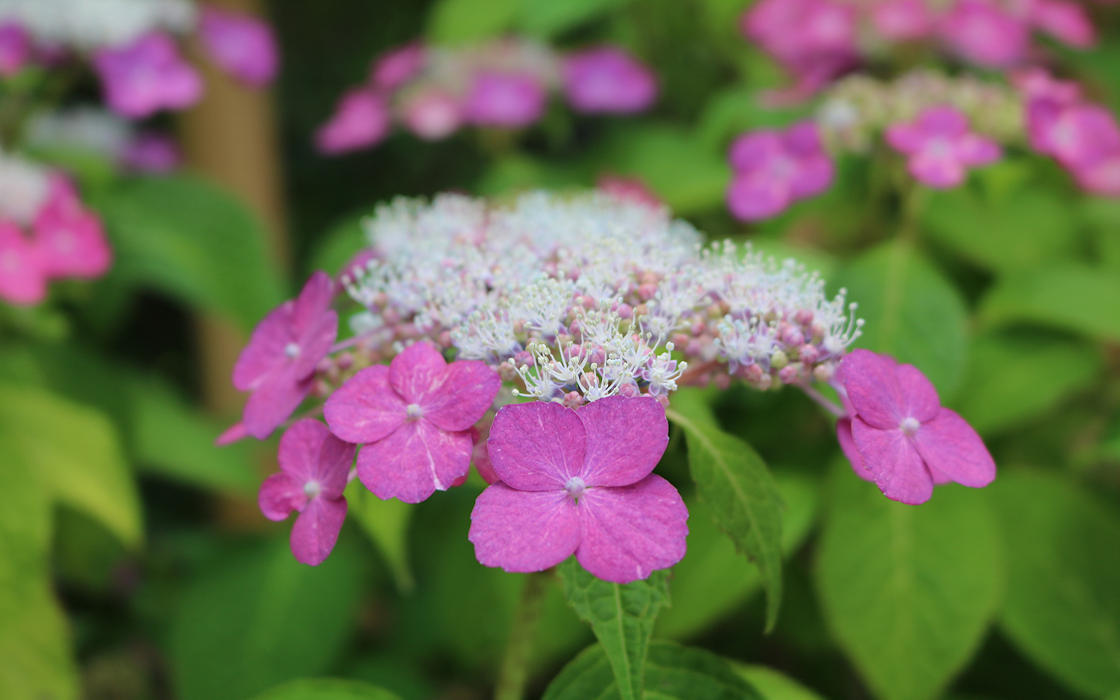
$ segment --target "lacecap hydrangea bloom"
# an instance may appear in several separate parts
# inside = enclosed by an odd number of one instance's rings
[[[357,478],[376,495],[415,503],[463,482],[472,460],[489,486],[476,503],[469,534],[481,563],[514,571],[543,570],[574,554],[582,565],[598,577],[624,583],[673,565],[684,555],[688,513],[675,487],[654,472],[667,441],[666,408],[679,386],[742,383],[764,390],[787,385],[804,390],[861,432],[853,450],[843,428],[840,437],[856,468],[892,498],[918,503],[930,493],[898,490],[889,475],[924,469],[975,487],[995,475],[953,463],[952,441],[962,432],[943,412],[909,367],[900,389],[866,397],[856,388],[882,375],[878,365],[848,361],[862,325],[844,292],[828,296],[823,279],[792,260],[776,260],[728,241],[706,244],[696,230],[647,199],[590,193],[561,196],[537,192],[501,204],[448,193],[430,201],[399,199],[380,207],[366,223],[369,247],[355,254],[336,285],[317,272],[296,301],[285,303],[261,323],[234,376],[240,389],[277,392],[263,422],[252,398],[243,421],[222,439],[266,433],[283,424],[303,398],[312,399],[306,416],[317,416],[322,401],[326,427],[336,439],[362,448],[347,478]],[[920,395],[921,411],[896,408],[906,391]],[[849,409],[830,404],[818,390],[831,384]],[[335,339],[335,306],[349,319],[342,340]],[[987,452],[979,442],[960,456],[974,462]],[[267,512],[271,518],[300,508],[303,499]],[[864,440],[864,424],[885,436]],[[914,453],[882,446],[915,444]]]

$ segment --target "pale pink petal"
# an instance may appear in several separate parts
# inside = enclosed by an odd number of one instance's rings
[[[601,579],[618,583],[626,583],[648,577],[653,570],[671,567],[683,558],[686,548],[688,511],[677,490],[661,476],[651,475],[636,484],[619,488],[590,488],[582,494],[578,506],[582,528],[582,539],[576,553],[577,560],[589,572]]]
[[[248,436],[248,434],[244,426],[241,422],[237,422],[228,428],[216,438],[214,444],[217,446],[225,446],[241,440]]]
[[[732,143],[729,154],[730,163],[735,170],[746,171],[758,169],[783,150],[781,134],[772,130],[763,130],[743,134]]]
[[[1092,193],[1114,197],[1120,197],[1120,152],[1115,152],[1107,155],[1101,160],[1091,166],[1074,170],[1074,175],[1080,186]]]
[[[562,490],[570,478],[581,474],[584,468],[587,438],[585,430],[576,412],[555,402],[534,402],[503,406],[497,413],[487,443],[487,450],[494,470],[500,479],[515,489],[531,491]]]
[[[791,182],[792,188],[792,196],[799,199],[813,196],[822,192],[830,186],[834,176],[834,168],[831,160],[823,154],[803,158],[798,165],[798,172]]]
[[[322,496],[329,499],[340,498],[348,482],[349,473],[354,461],[356,446],[338,439],[328,432],[323,439],[312,475],[319,484]]]
[[[579,474],[587,486],[624,486],[633,484],[650,474],[659,462],[668,444],[668,424],[664,408],[655,398],[611,396],[587,404],[575,411],[586,432],[586,445],[583,471]]]
[[[288,326],[287,320],[294,305],[294,300],[290,300],[268,313],[253,331],[249,342],[239,355],[233,370],[233,385],[240,391],[252,391],[265,381],[268,375],[285,363],[285,348],[295,341]]]
[[[956,145],[957,156],[963,164],[971,166],[987,165],[996,161],[1001,157],[1002,151],[999,145],[994,141],[974,134],[967,134],[959,139]]]
[[[850,463],[854,472],[862,479],[866,481],[874,481],[873,476],[864,464],[863,459],[855,445],[852,435],[851,419],[843,418],[837,421],[836,428],[838,441],[844,454]]]
[[[313,273],[304,285],[294,303],[292,310],[290,323],[296,335],[301,335],[314,326],[325,312],[329,309],[336,290],[335,284],[330,275],[320,270]]]
[[[906,154],[915,153],[922,148],[926,140],[924,132],[914,125],[906,123],[889,125],[885,132],[885,141],[896,150]]]
[[[772,217],[780,213],[792,203],[792,188],[789,182],[782,179],[752,173],[736,175],[729,186],[727,193],[728,208],[735,217],[744,221],[756,221]]]
[[[428,397],[439,390],[445,377],[447,365],[441,353],[431,343],[421,341],[411,345],[393,359],[390,364],[389,381],[394,391],[408,404],[423,404]]]
[[[956,108],[947,106],[936,106],[925,109],[918,118],[917,125],[928,137],[937,136],[957,136],[965,134],[968,129],[968,121],[966,116]]]
[[[904,416],[900,414],[904,404],[902,388],[899,384],[896,372],[897,363],[890,356],[878,354],[862,349],[857,349],[848,354],[842,361],[837,372],[837,378],[845,388],[848,401],[861,419],[876,427],[887,429],[898,428]]]
[[[224,70],[236,78],[251,86],[262,86],[270,82],[275,76],[279,62],[277,46],[271,30],[266,23],[250,15],[224,11],[207,5],[203,7],[199,24],[199,35],[203,45],[212,59]]]
[[[307,502],[307,496],[304,490],[304,484],[285,473],[276,473],[269,476],[262,484],[259,490],[258,501],[260,509],[267,519],[279,521],[286,519],[293,511],[301,510]]]
[[[890,499],[909,504],[918,504],[927,501],[932,496],[933,484],[932,477],[915,447],[900,429],[882,430],[869,425],[857,417],[853,419],[851,426],[854,443],[882,493]]]
[[[385,438],[407,420],[407,405],[389,384],[390,367],[383,365],[376,365],[361,370],[331,394],[324,406],[324,416],[332,432],[341,439],[353,443],[369,443]]]
[[[38,255],[34,247],[18,226],[6,221],[0,221],[0,299],[16,304],[25,305],[35,304],[43,300],[46,295],[46,278]]]
[[[405,503],[418,503],[428,498],[436,490],[447,490],[459,479],[469,472],[472,448],[472,441],[469,431],[445,432],[424,420],[409,420],[387,437],[361,448],[357,464],[358,476],[366,487],[381,499],[397,498]]]
[[[923,422],[933,419],[937,414],[940,408],[940,401],[935,388],[925,375],[913,365],[907,364],[898,364],[895,369],[895,375],[899,386],[901,399],[900,414],[902,418],[911,417]]]
[[[287,375],[273,379],[250,395],[244,410],[242,422],[250,435],[259,439],[266,439],[273,430],[285,421],[310,392],[312,382],[310,377],[303,380],[297,380]]]
[[[320,497],[311,500],[296,519],[291,532],[290,545],[295,558],[302,563],[313,566],[320,564],[328,556],[335,545],[347,513],[347,504],[345,499],[327,499]]]
[[[926,185],[935,188],[948,188],[957,186],[964,182],[966,171],[961,162],[954,157],[934,151],[924,151],[910,157],[908,164],[908,170],[914,178]]]
[[[501,483],[490,485],[478,498],[472,512],[468,539],[474,544],[476,557],[483,565],[501,568],[510,572],[526,572],[541,571],[560,563],[573,554],[580,543],[580,520],[577,507],[565,491],[517,491]]]
[[[318,478],[318,464],[324,440],[330,433],[322,423],[312,418],[305,418],[295,422],[284,433],[279,442],[277,457],[280,469],[302,485]]]
[[[942,408],[934,420],[923,424],[913,438],[918,452],[930,467],[955,482],[972,487],[982,487],[988,485],[995,478],[996,466],[990,454],[977,433],[966,421],[953,411]]]
[[[386,91],[393,90],[411,79],[422,70],[427,59],[427,50],[420,42],[414,42],[391,49],[380,56],[372,68],[371,73],[371,81],[378,87]]]
[[[1075,3],[1056,0],[1033,0],[1031,18],[1036,26],[1066,43],[1079,48],[1088,48],[1096,42],[1096,32],[1092,21],[1083,8]]]
[[[443,430],[452,431],[466,430],[479,421],[492,405],[501,385],[501,376],[483,362],[459,360],[447,366],[437,392],[428,392],[419,402],[423,416]]]

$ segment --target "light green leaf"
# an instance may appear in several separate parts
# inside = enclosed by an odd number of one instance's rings
[[[1042,324],[1076,332],[1100,339],[1114,341],[1120,340],[1120,276],[1114,270],[1069,263],[1055,265],[1051,264],[1012,276],[1004,276],[983,299],[979,309],[981,321],[991,325],[1004,325],[1021,322]]]
[[[346,496],[350,515],[356,517],[359,525],[383,555],[392,572],[399,590],[406,592],[413,588],[414,583],[407,555],[407,540],[408,526],[416,506],[395,499],[381,500],[362,485],[356,479],[347,489]]]
[[[874,486],[857,478],[846,464],[836,464],[826,521],[819,544],[815,577],[825,618],[843,649],[876,695],[887,700],[921,700],[934,697],[974,654],[996,609],[1003,579],[998,536],[986,503],[987,494],[953,485],[939,487],[930,502],[915,507],[888,501]]]
[[[518,28],[528,34],[545,38],[557,36],[583,23],[628,4],[632,0],[566,0],[560,3],[553,0],[521,0],[521,7],[517,24]]]
[[[289,550],[287,533],[290,523],[283,523],[284,535],[251,549],[238,552],[196,574],[184,592],[171,621],[169,651],[177,696],[185,700],[241,700],[285,680],[324,673],[333,665],[357,622],[357,611],[363,588],[361,561],[343,537],[329,558],[316,568],[297,563]]]
[[[118,281],[146,284],[178,297],[181,301],[227,315],[247,331],[284,298],[283,284],[266,245],[267,233],[247,208],[224,190],[197,177],[180,175],[168,177],[131,179],[95,198],[94,203],[106,223],[116,257],[111,275]]]
[[[398,695],[380,687],[356,681],[332,678],[302,679],[291,681],[254,696],[253,700],[400,700]]]
[[[1101,356],[1086,344],[1047,336],[998,333],[987,333],[975,339],[970,348],[969,363],[964,384],[968,389],[958,399],[955,406],[974,428],[983,433],[997,432],[1043,414],[1049,409],[1077,392],[1090,386],[1101,371]]]
[[[726,660],[702,649],[684,647],[668,642],[655,641],[650,646],[645,672],[645,700],[762,700],[762,696],[745,680],[735,672]],[[601,644],[586,649],[564,667],[545,690],[544,700],[608,700],[621,697],[612,677],[610,664]]]
[[[667,411],[668,418],[685,432],[690,471],[698,493],[713,513],[720,527],[732,540],[738,550],[752,559],[758,568],[767,597],[766,629],[771,629],[776,621],[781,602],[781,547],[783,507],[778,490],[764,462],[747,443],[721,430],[699,390],[682,389],[673,395],[671,409]]]
[[[655,629],[658,635],[678,639],[693,636],[708,628],[757,592],[762,584],[758,569],[745,558],[736,554],[734,545],[718,528],[715,517],[706,503],[695,498],[690,504],[688,550],[683,560],[673,567],[670,589],[673,604],[659,615]],[[775,470],[774,478],[785,507],[782,525],[782,552],[787,557],[798,549],[808,535],[818,509],[819,495],[819,480],[787,471]]]
[[[645,660],[656,617],[661,608],[668,604],[668,584],[666,571],[654,571],[648,579],[620,584],[600,580],[583,569],[572,557],[557,567],[567,600],[578,616],[590,625],[612,668],[619,695],[624,700],[642,700]]]
[[[102,415],[36,388],[6,384],[0,386],[0,440],[8,443],[18,463],[39,476],[53,499],[84,512],[100,522],[128,546],[138,546],[143,538],[139,502],[134,483],[125,463],[112,426]]]
[[[1004,471],[991,488],[1005,544],[1010,581],[999,624],[1018,648],[1043,668],[1080,693],[1099,698],[1120,686],[1120,541],[1120,520],[1114,510],[1057,474],[1034,471]]]
[[[456,44],[499,36],[511,28],[517,16],[522,0],[439,0],[430,10],[425,34],[428,40],[436,44]]]
[[[785,675],[768,667],[757,665],[736,664],[735,668],[738,673],[756,688],[760,696],[767,700],[823,700],[821,696]]]
[[[706,103],[701,113],[697,133],[698,140],[706,147],[718,152],[729,147],[733,140],[743,132],[759,129],[784,127],[792,123],[804,113],[803,109],[773,108],[760,103],[759,91],[739,85],[713,95]]]
[[[834,283],[848,289],[850,301],[858,303],[858,315],[867,322],[857,345],[878,352],[890,354],[901,362],[913,364],[929,377],[944,398],[955,392],[961,380],[966,360],[966,307],[957,290],[911,245],[899,239],[879,246],[863,254],[842,271]]]

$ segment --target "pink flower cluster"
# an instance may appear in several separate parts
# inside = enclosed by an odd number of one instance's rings
[[[743,14],[740,28],[796,77],[795,97],[811,94],[886,46],[896,42],[926,42],[981,66],[1004,68],[1024,63],[1035,53],[1031,32],[1039,31],[1077,48],[1090,47],[1095,41],[1094,27],[1083,5],[1067,0],[874,0],[761,0]]]
[[[967,168],[989,164],[997,160],[1001,154],[1000,146],[993,141],[970,131],[964,114],[952,107],[939,106],[925,109],[914,122],[896,124],[889,127],[885,135],[887,143],[894,149],[907,156],[909,172],[920,182],[935,188],[948,188],[960,185],[965,179]]]
[[[831,184],[834,172],[831,159],[822,146],[818,128],[814,122],[802,122],[782,131],[770,129],[749,132],[739,137],[731,146],[729,160],[736,173],[728,189],[727,200],[731,212],[738,218],[745,221],[754,221],[775,216],[798,200],[814,196],[824,191]]]
[[[528,126],[542,118],[551,92],[560,87],[574,110],[585,113],[634,113],[648,108],[657,96],[657,82],[648,68],[618,47],[602,46],[563,56],[540,44],[512,38],[459,49],[442,48],[413,43],[389,51],[375,61],[366,83],[343,94],[331,118],[318,131],[314,139],[321,153],[336,154],[373,146],[385,138],[396,122],[424,140],[440,140],[466,125],[512,129]]]
[[[503,209],[452,196],[428,205],[403,200],[379,211],[369,224],[373,246],[361,264],[347,266],[349,296],[368,310],[351,316],[352,336],[338,342],[338,314],[332,307],[341,290],[324,272],[316,273],[297,297],[264,318],[234,369],[234,385],[251,393],[243,420],[222,439],[269,435],[308,397],[322,401],[323,422],[307,416],[291,422],[279,443],[280,472],[265,480],[258,500],[265,516],[278,521],[298,512],[291,534],[291,550],[302,563],[319,564],[333,548],[346,515],[345,485],[354,478],[379,498],[415,503],[465,482],[472,462],[488,485],[475,502],[468,536],[481,563],[517,572],[542,571],[574,555],[582,567],[603,580],[626,583],[674,565],[685,555],[688,512],[674,485],[653,473],[669,442],[665,408],[679,383],[727,385],[735,377],[762,389],[776,382],[800,387],[821,401],[811,382],[832,383],[845,401],[837,436],[860,476],[876,483],[889,498],[913,504],[929,499],[933,484],[949,480],[980,487],[994,478],[994,465],[973,431],[954,413],[940,407],[936,393],[916,369],[864,351],[846,352],[859,327],[841,298],[825,300],[822,282],[790,261],[777,268],[725,244],[703,249],[681,222],[669,224],[660,205],[600,194],[566,201],[537,194]],[[699,366],[686,373],[685,356]],[[661,347],[662,332],[676,339]]]
[[[46,191],[31,220],[24,225],[6,215],[11,213],[0,212],[0,299],[19,305],[37,304],[46,297],[48,281],[70,278],[93,279],[105,274],[111,262],[112,255],[98,217],[83,206],[70,182],[60,174],[54,173],[47,177]]]

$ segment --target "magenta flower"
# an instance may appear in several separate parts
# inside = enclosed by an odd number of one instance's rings
[[[688,512],[677,490],[664,478],[651,474],[668,444],[668,426],[663,407],[655,398],[614,396],[595,401],[574,410],[553,402],[535,402],[505,406],[497,413],[486,448],[499,481],[481,493],[472,512],[469,536],[480,563],[513,572],[541,571],[559,563],[573,554],[584,568],[603,580],[624,583],[648,577],[653,570],[674,566],[685,554]]]
[[[0,219],[0,299],[19,305],[30,305],[40,303],[46,295],[46,276],[42,269],[36,248],[15,223]]]
[[[752,6],[741,16],[741,29],[745,36],[757,42],[797,77],[797,89],[784,99],[804,98],[857,63],[857,10],[852,4],[825,0],[762,0]]]
[[[354,460],[355,446],[344,442],[331,435],[325,426],[317,420],[307,418],[297,421],[284,434],[279,443],[278,458],[281,471],[268,477],[259,490],[258,502],[262,513],[272,521],[284,520],[293,512],[299,512],[291,531],[290,542],[292,553],[299,562],[314,566],[325,560],[335,545],[347,512],[347,503],[343,495],[350,468]]]
[[[1000,157],[1001,149],[997,143],[969,131],[967,118],[957,109],[947,106],[926,108],[914,122],[891,125],[886,132],[886,140],[895,149],[907,155],[909,172],[918,180],[931,187],[946,188],[962,184],[968,168],[992,163]]]
[[[359,88],[346,93],[342,97],[329,121],[321,127],[316,134],[316,144],[319,151],[325,154],[337,154],[373,146],[385,138],[389,131],[391,120],[388,105],[381,94],[368,88]]]
[[[875,483],[887,498],[909,504],[923,503],[931,497],[934,485],[951,481],[970,487],[986,487],[995,477],[995,464],[979,436],[958,414],[941,406],[935,388],[918,369],[911,365],[898,364],[892,357],[856,349],[841,362],[836,377],[843,388],[850,415],[837,423],[838,440],[857,474]]]
[[[934,30],[935,22],[932,13],[924,0],[878,0],[870,9],[872,23],[879,34],[888,39],[905,41],[927,37]]]
[[[568,100],[577,111],[589,113],[630,113],[642,111],[651,105],[657,94],[657,83],[653,74],[646,66],[618,48],[606,46],[586,50],[567,57],[563,64],[564,85]]]
[[[359,371],[330,396],[324,407],[324,416],[333,433],[344,440],[363,445],[358,455],[357,474],[367,488],[381,499],[397,498],[404,502],[415,503],[425,500],[436,490],[446,490],[468,474],[473,444],[471,429],[492,405],[501,384],[499,375],[480,361],[457,361],[447,364],[438,350],[426,341],[410,345],[387,365],[376,365]]]
[[[31,58],[32,48],[30,38],[25,29],[19,23],[8,21],[10,22],[0,22],[0,76],[7,76],[12,75],[19,71]]]
[[[287,301],[269,313],[254,330],[248,344],[240,354],[233,371],[233,384],[238,390],[252,392],[245,406],[242,422],[247,433],[263,440],[287,418],[309,393],[316,366],[327,354],[336,337],[338,322],[337,313],[329,307],[335,291],[330,275],[320,271],[312,275],[296,299]]]
[[[103,275],[111,265],[112,253],[104,235],[100,219],[82,206],[70,184],[63,177],[55,175],[52,179],[48,198],[37,214],[33,226],[33,239],[38,255],[42,272],[49,277],[77,277],[91,279]]]
[[[739,219],[749,221],[764,219],[776,215],[796,201],[819,194],[830,185],[833,177],[833,164],[821,144],[817,127],[811,122],[801,122],[784,131],[764,130],[746,133],[732,144],[729,159],[736,173],[728,189],[727,198],[729,209]]]
[[[189,106],[198,100],[202,93],[202,82],[195,70],[181,58],[173,41],[166,34],[150,33],[125,46],[100,49],[93,57],[93,65],[101,80],[107,105],[123,116],[133,118],[146,117],[162,109],[180,109]]]
[[[391,50],[382,55],[375,63],[371,71],[371,80],[374,86],[382,90],[389,91],[393,90],[407,82],[419,73],[423,68],[427,59],[427,50],[420,42],[414,42]]]
[[[942,21],[939,28],[942,39],[961,56],[978,64],[994,67],[1006,67],[1022,61],[1025,57],[1029,46],[1030,32],[1027,23],[999,6],[986,0],[958,0]]]
[[[1061,0],[1033,0],[1028,3],[1029,19],[1035,27],[1072,46],[1080,48],[1088,48],[1096,42],[1096,34],[1092,21],[1083,7],[1075,3]]]
[[[1030,102],[1027,109],[1027,127],[1031,145],[1042,153],[1053,157],[1066,167],[1075,171],[1091,167],[1109,153],[1120,150],[1120,128],[1110,110],[1090,103],[1062,104],[1052,99],[1037,99]]]
[[[469,92],[465,100],[464,111],[467,120],[478,125],[504,127],[521,127],[535,122],[543,114],[546,98],[545,87],[536,76],[525,73],[482,71],[475,75]]]
[[[426,140],[439,140],[448,136],[461,126],[464,118],[463,109],[457,97],[437,86],[420,88],[412,91],[403,101],[403,119],[407,128],[420,138]]]
[[[251,86],[263,86],[272,81],[276,74],[279,62],[278,52],[274,36],[266,23],[250,15],[222,10],[209,6],[204,6],[201,13],[199,29],[202,44],[213,61],[232,76]]]

